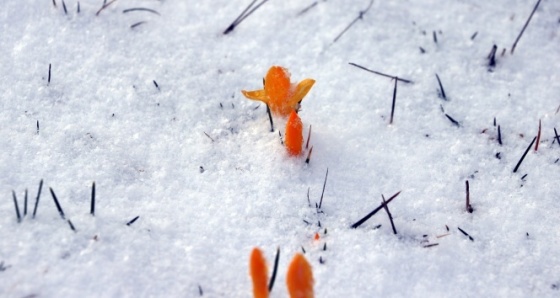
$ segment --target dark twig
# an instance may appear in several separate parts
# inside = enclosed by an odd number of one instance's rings
[[[455,125],[458,127],[460,127],[460,123],[450,116],[451,115],[446,114],[445,115],[448,119],[449,120]]]
[[[104,2],[103,6],[96,12],[96,16],[97,16],[106,8],[115,2],[117,1],[115,0],[111,0],[113,1],[105,2]]]
[[[123,14],[125,13],[137,11],[144,11],[149,12],[155,14],[159,16],[161,16],[160,13],[154,10],[149,8],[138,7],[136,8],[131,8],[123,10]]]
[[[32,218],[35,218],[37,210],[40,197],[43,184],[43,180],[41,180],[39,185],[38,192],[36,198],[36,200],[33,213]]]
[[[241,21],[241,20],[243,17],[247,12],[254,4],[257,0],[253,0],[241,13],[230,25],[223,33],[224,35],[227,34],[235,29],[235,28]]]
[[[0,272],[2,272],[6,270],[11,267],[12,267],[11,265],[7,265],[7,266],[4,265],[4,261],[1,261],[0,264]]]
[[[440,91],[440,95],[443,99],[447,101],[448,100],[446,96],[445,92],[440,79],[437,73],[436,72],[436,77],[439,85]]]
[[[314,2],[310,5],[302,10],[297,14],[298,16],[302,15],[307,12],[318,4],[318,2],[316,1]]]
[[[95,216],[95,199],[96,191],[95,182],[93,182],[92,187],[91,197],[91,201],[90,214],[93,216]]]
[[[54,201],[58,211],[62,219],[65,219],[65,215],[62,209],[54,192],[52,188],[49,188],[53,199]]]
[[[310,197],[309,195],[310,191],[310,187],[308,187],[307,196],[308,206],[311,207]]]
[[[437,246],[440,244],[438,243],[434,243],[432,244],[428,244],[423,246],[424,248],[428,248],[432,247]]]
[[[70,220],[68,219],[67,221],[69,225],[72,230],[72,231],[76,232],[76,230],[74,226]]]
[[[17,222],[20,223],[21,221],[21,217],[17,200],[16,194],[14,190],[12,192],[13,196],[13,200],[15,207],[16,214],[17,218]]]
[[[466,211],[470,213],[473,213],[474,209],[472,207],[470,203],[470,196],[469,185],[469,181],[467,180],[465,181],[466,187]]]
[[[392,103],[391,113],[390,120],[390,124],[394,123],[393,122],[394,113],[396,100],[397,88],[397,84],[398,80],[395,79],[394,89]]]
[[[306,147],[304,148],[308,149],[309,144],[311,136],[312,127],[311,125],[309,126],[308,137],[306,143]]]
[[[541,121],[539,118],[539,125],[537,137],[535,145],[535,149],[534,149],[536,153],[538,151],[538,147],[540,142],[541,134]]]
[[[436,31],[433,31],[433,40],[435,44],[438,44],[437,35],[436,36]]]
[[[358,16],[339,34],[333,41],[333,43],[336,43],[339,38],[356,23],[358,20],[363,19],[363,17],[368,11],[371,7],[373,3],[373,0],[371,0],[369,4],[365,10],[360,11]]]
[[[305,162],[307,163],[305,164],[309,164],[310,160],[313,150],[313,146],[312,146],[309,151],[308,154],[308,155]]]
[[[28,191],[26,188],[25,192],[24,201],[24,209],[23,216],[25,217],[27,214],[28,196]]]
[[[135,23],[130,26],[131,29],[133,29],[147,22],[145,21],[142,21]]]
[[[473,237],[472,237],[466,232],[459,227],[458,228],[459,232],[460,231],[472,241],[474,241]]]
[[[501,146],[502,145],[502,141],[501,128],[499,124],[498,127],[498,142]]]
[[[77,5],[77,12],[79,15],[80,11],[80,3],[78,0]]]
[[[399,77],[390,75],[373,70],[367,68],[352,62],[349,62],[349,64],[356,67],[364,70],[375,74],[393,79],[406,83],[413,83],[411,80],[403,79]]]
[[[54,7],[58,7],[57,6],[56,0],[52,0],[52,3]]]
[[[478,31],[476,31],[471,37],[470,39],[473,40],[475,39],[478,33]]]
[[[255,11],[261,6],[269,0],[264,0],[259,3],[252,9],[250,8],[255,4],[256,0],[253,0],[243,11],[226,29],[222,34],[226,35],[235,29],[236,25],[237,26]]]
[[[48,84],[46,85],[50,85],[51,77],[51,63],[49,63],[48,78]]]
[[[65,14],[66,16],[67,14],[67,10],[64,0],[62,0],[63,9]]]
[[[517,44],[523,34],[529,23],[534,14],[538,7],[541,1],[542,0],[538,0],[534,7],[532,12],[531,13],[522,29],[512,46],[511,50],[511,54],[513,54]]]
[[[157,82],[154,80],[153,79],[153,83],[158,90],[159,91],[161,91],[159,86]]]
[[[320,200],[319,204],[318,209],[321,209],[324,193],[327,181],[328,175],[328,169],[327,167],[325,178],[323,187],[322,192],[320,199]]]
[[[387,203],[383,195],[382,196],[383,206],[389,218],[394,234],[397,235],[397,231],[394,224],[392,215],[389,210]]]
[[[199,295],[202,296],[203,296],[203,290],[200,284],[198,285]]]
[[[513,173],[516,173],[521,164],[529,151],[535,141],[536,141],[537,137],[534,137],[532,141],[518,162],[513,171]]]
[[[272,275],[269,282],[268,289],[269,293],[271,292],[274,285],[277,273],[278,266],[279,262],[280,253],[280,249],[278,246],[272,274]]]
[[[132,225],[139,217],[140,216],[137,216],[134,218],[125,224],[128,226]]]
[[[557,132],[556,128],[554,128],[555,136],[556,139],[558,144],[559,144],[560,147],[560,137]]]
[[[40,131],[39,126],[39,121],[38,119],[36,124],[37,130],[37,134],[39,134],[39,129]]]
[[[267,112],[269,119],[271,127],[271,132],[274,132],[273,120],[271,114],[270,108],[269,108],[268,104],[266,104],[267,110]]]
[[[489,67],[494,67],[496,66],[496,62],[495,57],[497,49],[497,45],[494,44],[491,50],[491,51],[488,56],[489,63],[488,64]]]
[[[351,224],[351,228],[357,228],[374,215],[386,205],[388,204],[402,192],[400,191],[399,191],[391,197],[384,203],[383,203],[367,215],[363,218],[361,219],[357,222],[352,225]]]
[[[211,139],[212,142],[214,142],[214,139],[207,134],[205,131],[204,134],[210,139]]]

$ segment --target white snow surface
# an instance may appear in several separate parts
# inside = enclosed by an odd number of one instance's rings
[[[248,265],[251,248],[260,246],[272,266],[277,246],[281,250],[278,275],[271,297],[287,297],[285,276],[290,259],[304,248],[313,269],[316,297],[558,297],[560,293],[560,188],[560,146],[554,139],[554,128],[560,129],[560,1],[543,0],[512,55],[510,49],[536,2],[523,0],[379,1],[334,44],[333,39],[369,5],[369,1],[322,0],[305,13],[298,14],[314,1],[273,0],[263,5],[227,35],[221,34],[251,1],[118,0],[96,15],[103,0],[80,1],[80,14],[75,0],[66,0],[67,16],[61,2],[5,0],[0,11],[0,207],[0,297],[199,297],[199,285],[205,297],[252,297]],[[265,105],[245,99],[240,91],[262,88],[262,78],[272,64],[287,67],[294,82],[311,77],[317,82],[301,104],[305,140],[311,124],[312,161],[288,156],[279,139],[286,119],[275,117],[275,132],[271,133]],[[389,205],[398,234],[394,236],[387,214],[382,210],[356,229],[349,228],[398,190],[403,192]],[[389,125],[394,81],[351,66],[350,62],[415,82],[398,84],[394,123]],[[516,174],[513,169],[538,131],[539,120],[543,123],[538,152],[531,148]],[[29,191],[27,216],[18,224],[11,192],[15,190],[23,214],[25,189]],[[67,218],[75,225],[75,232],[60,218],[49,189],[55,192]],[[473,214],[465,211],[465,180],[469,180]],[[498,46],[496,67],[489,68],[487,56],[494,44]],[[44,183],[35,220],[31,215],[41,178]],[[91,184],[96,181],[96,213],[90,216]],[[319,202],[327,169],[328,177],[320,213],[314,206]],[[438,97],[437,72],[448,100]],[[151,8],[161,15],[143,11],[122,12],[133,7]],[[497,142],[498,124],[504,144]],[[460,122],[458,128],[444,114]],[[129,226],[125,224],[138,215],[138,220]],[[475,240],[460,233],[458,226]],[[312,240],[317,231],[321,240]]]

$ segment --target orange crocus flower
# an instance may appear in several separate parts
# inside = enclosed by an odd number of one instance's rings
[[[249,99],[262,101],[267,104],[273,114],[283,116],[288,116],[293,111],[298,111],[299,109],[300,103],[316,81],[312,79],[305,79],[296,85],[290,82],[290,75],[286,68],[279,66],[272,66],[269,70],[264,80],[264,89],[252,91],[248,91],[242,90],[243,95]]]

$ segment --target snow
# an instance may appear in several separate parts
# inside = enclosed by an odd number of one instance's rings
[[[202,287],[204,297],[251,297],[248,260],[252,247],[262,247],[271,267],[278,246],[281,250],[279,272],[271,297],[286,297],[285,275],[290,259],[304,248],[314,271],[316,297],[527,296],[551,297],[559,295],[560,195],[558,191],[560,147],[553,139],[559,120],[560,69],[559,28],[560,6],[557,1],[543,0],[512,55],[510,49],[536,1],[379,1],[334,44],[333,40],[370,1],[322,1],[302,15],[297,14],[314,1],[269,1],[227,35],[221,34],[251,1],[118,0],[95,16],[104,1],[81,1],[78,15],[75,0],[66,0],[67,16],[60,1],[5,1],[0,12],[2,42],[0,46],[0,188],[5,197],[0,206],[0,297],[197,297]],[[275,131],[271,133],[265,105],[245,99],[239,91],[261,89],[263,77],[272,64],[287,67],[294,82],[310,77],[317,81],[303,101],[300,116],[304,125],[304,139],[311,124],[313,152],[310,163],[288,156],[278,135],[287,120],[275,117]],[[413,84],[398,83],[394,123],[389,125],[394,82],[352,66],[348,62],[411,80]],[[398,191],[403,191],[389,206],[398,232],[396,236],[383,209],[355,230],[350,226]],[[539,119],[543,127],[538,152],[531,149],[516,174],[511,172],[538,131]],[[18,224],[11,193],[15,189],[22,213],[25,189],[29,191],[28,215]],[[48,188],[52,188],[76,232],[59,215]],[[473,214],[465,212],[465,180],[469,180]],[[495,43],[498,47],[496,67],[489,69],[486,57]],[[89,215],[91,186],[96,181],[96,217]],[[36,218],[30,218],[41,178],[44,182]],[[161,16],[144,11],[121,12],[134,6],[155,9]],[[439,98],[436,72],[441,79],[448,101]],[[319,202],[327,169],[328,175],[320,214],[314,206]],[[501,129],[503,145],[499,146],[494,118]],[[458,128],[445,117],[445,113],[461,123]],[[459,226],[475,240],[461,234]],[[125,224],[138,215],[136,223]],[[312,240],[317,231],[322,239]]]

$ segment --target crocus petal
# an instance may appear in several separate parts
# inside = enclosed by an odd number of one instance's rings
[[[269,102],[268,101],[268,97],[266,94],[265,90],[261,90],[249,91],[241,90],[242,94],[249,99],[261,101],[265,103]]]
[[[316,81],[312,79],[306,79],[302,81],[297,85],[293,94],[289,101],[289,105],[293,108],[296,109],[296,108],[310,90]]]

